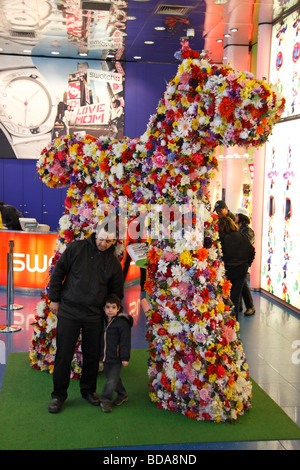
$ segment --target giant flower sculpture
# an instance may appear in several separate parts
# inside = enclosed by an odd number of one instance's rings
[[[185,43],[180,53],[182,61],[174,78],[170,81],[154,115],[150,117],[147,130],[141,138],[112,141],[108,138],[66,136],[55,140],[44,149],[37,165],[41,180],[51,187],[70,185],[65,204],[65,214],[61,219],[56,253],[53,259],[53,266],[69,242],[89,235],[94,229],[107,207],[119,214],[125,210],[127,214],[143,213],[160,223],[170,208],[176,212],[158,235],[148,234],[147,280],[145,286],[149,299],[150,308],[147,314],[147,336],[150,352],[148,368],[151,399],[158,407],[179,412],[197,420],[225,421],[235,419],[251,406],[252,389],[247,363],[239,337],[239,325],[232,313],[232,304],[230,300],[230,283],[226,280],[218,234],[217,219],[210,209],[208,185],[218,164],[213,152],[217,145],[259,146],[264,144],[283,110],[284,100],[273,87],[245,72],[236,72],[229,66],[218,66],[211,63],[205,54],[196,53]],[[46,290],[37,311],[30,358],[33,367],[52,373],[55,353],[55,317],[51,314]],[[72,369],[72,376],[79,377],[81,369],[80,338]],[[187,204],[195,208],[189,212],[187,230],[181,230]],[[119,249],[121,254],[123,247],[121,243]]]

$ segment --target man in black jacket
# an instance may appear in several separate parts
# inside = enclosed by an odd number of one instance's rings
[[[69,385],[71,364],[78,338],[81,331],[81,344],[83,359],[80,383],[80,389],[82,396],[95,406],[100,406],[100,397],[95,394],[100,353],[100,339],[103,326],[103,312],[104,300],[109,293],[115,293],[122,300],[124,293],[124,285],[121,265],[114,252],[116,240],[116,235],[106,223],[98,226],[96,232],[86,239],[72,242],[66,249],[57,262],[51,276],[49,290],[50,310],[58,316],[56,336],[56,344],[57,348],[54,367],[52,399],[48,409],[52,414],[60,411],[63,403],[67,397],[67,390]]]

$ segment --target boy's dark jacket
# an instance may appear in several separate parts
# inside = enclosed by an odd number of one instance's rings
[[[123,297],[123,276],[121,264],[115,254],[115,249],[114,245],[105,251],[98,251],[95,241],[95,233],[86,239],[77,241],[70,243],[57,262],[52,273],[50,281],[49,296],[50,301],[56,302],[60,302],[59,315],[71,319],[97,321],[102,321],[104,300],[109,293],[115,293],[121,300]]]
[[[125,361],[129,361],[130,357],[131,343],[131,328],[133,324],[133,318],[128,314],[121,312],[113,318],[109,324],[105,314],[104,321],[104,330],[101,343],[101,362],[118,363]]]

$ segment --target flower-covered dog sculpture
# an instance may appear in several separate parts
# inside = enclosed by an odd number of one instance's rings
[[[178,221],[171,218],[167,228],[171,230],[169,237],[149,237],[146,290],[148,294],[150,308],[147,314],[147,338],[150,350],[148,374],[150,379],[150,398],[158,407],[179,412],[197,420],[213,420],[217,422],[235,419],[251,406],[252,389],[247,365],[238,333],[239,324],[231,314],[230,283],[226,280],[218,236],[217,219],[210,209],[208,185],[218,164],[213,152],[217,145],[259,146],[265,143],[284,107],[284,101],[273,88],[263,81],[257,80],[249,73],[236,72],[229,66],[212,65],[205,55],[192,51],[186,43],[181,52],[182,62],[175,77],[169,82],[155,114],[150,119],[146,133],[140,138],[111,141],[108,137],[97,139],[89,135],[81,138],[74,135],[58,138],[43,150],[37,166],[41,180],[51,187],[70,185],[65,203],[65,215],[61,218],[57,248],[50,271],[69,242],[89,235],[103,216],[103,207],[108,206],[120,215],[121,209],[133,213],[147,213],[154,217],[153,207],[162,209],[160,220],[164,219],[166,208],[176,206],[182,219],[185,205],[201,206],[201,224],[195,224],[195,214],[190,217],[190,225],[182,237],[178,236]],[[30,355],[32,367],[52,373],[55,353],[55,336],[56,318],[49,310],[47,291],[38,305]],[[80,340],[72,369],[72,377],[80,376]]]

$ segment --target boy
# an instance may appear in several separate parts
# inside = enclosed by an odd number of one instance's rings
[[[113,404],[118,406],[127,401],[128,399],[126,390],[122,382],[120,377],[122,366],[128,366],[130,357],[131,341],[131,328],[133,324],[133,319],[130,315],[120,312],[121,308],[121,302],[117,295],[113,294],[106,297],[104,308],[105,317],[104,320],[104,331],[102,339],[101,352],[101,360],[104,366],[104,371],[107,379],[100,398],[103,412],[112,412],[111,403],[113,392],[117,391],[117,397],[114,401]]]

